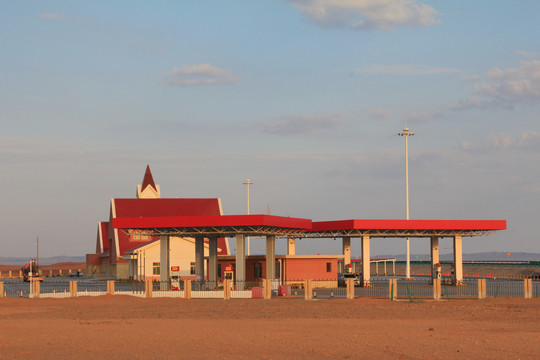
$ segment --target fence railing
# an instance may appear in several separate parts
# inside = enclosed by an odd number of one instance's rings
[[[373,297],[395,299],[406,299],[412,302],[424,299],[448,300],[462,298],[511,297],[536,298],[540,297],[540,279],[513,280],[472,279],[459,286],[448,285],[438,280],[409,281],[395,278],[388,280],[377,279],[364,286],[354,283],[354,279],[346,279],[345,283],[325,280],[304,280],[292,281],[286,284],[274,279],[246,282],[236,282],[228,280],[221,282],[178,280],[164,282],[156,281],[96,281],[92,280],[64,281],[23,282],[19,280],[11,280],[0,282],[0,297],[61,298],[84,296],[121,295],[153,298],[166,297],[192,299],[201,298],[217,298],[224,299],[247,298],[261,299],[297,297],[308,299],[350,299],[362,297]]]

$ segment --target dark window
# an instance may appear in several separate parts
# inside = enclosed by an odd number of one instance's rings
[[[153,265],[153,275],[160,275],[160,262],[154,262]]]
[[[222,277],[222,271],[221,264],[218,264],[217,272],[217,276],[220,277]]]
[[[195,265],[196,263],[195,262],[191,262],[190,265],[190,273],[191,275],[195,275],[196,271],[196,265]]]
[[[262,278],[262,263],[254,263],[254,277],[257,278]]]
[[[329,262],[327,263],[326,264],[326,270],[327,272],[331,272],[332,270],[332,266],[330,265],[333,265]]]
[[[277,262],[275,264],[275,278],[277,279],[281,278],[281,273],[280,264],[281,263]]]

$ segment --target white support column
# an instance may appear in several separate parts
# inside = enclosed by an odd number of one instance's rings
[[[288,242],[287,251],[287,255],[295,255],[295,238],[293,237],[289,237],[287,241]]]
[[[170,279],[170,265],[169,267],[170,259],[170,254],[169,256],[170,250],[170,241],[169,236],[163,234],[160,238],[160,282],[168,282]]]
[[[195,270],[196,280],[199,281],[203,281],[204,279],[204,237],[200,236],[195,238]]]
[[[342,244],[344,260],[344,268],[343,272],[345,273],[348,271],[348,267],[351,262],[351,238],[349,237],[343,237],[342,240]]]
[[[246,276],[245,278],[246,273],[245,269],[246,265],[245,250],[245,236],[242,234],[236,234],[236,260],[235,273],[235,277],[237,288],[244,289],[243,283],[245,282]]]
[[[362,266],[363,274],[362,286],[369,286],[370,284],[370,236],[364,235],[362,238]]]
[[[432,279],[436,279],[437,277],[436,271],[435,268],[435,264],[439,263],[440,262],[439,257],[439,238],[436,236],[432,236],[431,239],[431,271]]]
[[[208,277],[209,281],[213,283],[217,281],[218,277],[217,271],[218,269],[217,262],[217,258],[218,250],[217,243],[218,241],[217,236],[213,236],[209,238],[209,272]]]
[[[267,235],[266,238],[266,279],[275,279],[275,236],[271,235]]]
[[[462,236],[457,234],[454,238],[454,282],[457,286],[463,283],[463,268],[462,261],[463,257],[462,252]]]

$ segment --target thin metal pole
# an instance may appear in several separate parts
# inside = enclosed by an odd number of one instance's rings
[[[405,136],[405,155],[406,159],[405,163],[406,171],[406,220],[409,220],[409,192],[408,169],[408,136]],[[410,239],[411,238],[407,237],[406,242],[406,278],[410,278]]]
[[[242,184],[247,185],[247,215],[250,215],[250,185],[254,183],[249,180],[251,179],[248,179]],[[247,236],[247,244],[246,255],[249,256],[250,254],[250,238],[251,237]]]
[[[406,175],[405,173],[406,182],[405,180],[406,194],[406,219],[409,220],[409,192],[408,169],[408,137],[415,134],[409,128],[405,128],[405,129],[397,135],[405,136],[405,169]],[[410,239],[408,236],[406,239],[406,278],[410,278]]]
[[[37,247],[36,251],[37,253],[36,260],[36,266],[39,270],[39,236],[37,236],[36,249]]]

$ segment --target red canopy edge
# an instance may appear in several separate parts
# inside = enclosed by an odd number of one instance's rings
[[[156,228],[185,228],[208,227],[230,227],[253,226],[266,226],[280,228],[311,230],[312,226],[312,221],[308,219],[275,216],[271,215],[221,215],[217,216],[185,216],[163,217],[143,217],[117,218],[113,219],[113,228],[118,229],[133,229]]]
[[[506,229],[506,220],[390,220],[386,219],[380,220],[375,220],[354,219],[350,220],[328,221],[312,222],[312,231],[318,231],[355,230],[365,230],[369,229],[374,230],[468,230],[472,231],[504,230]]]

